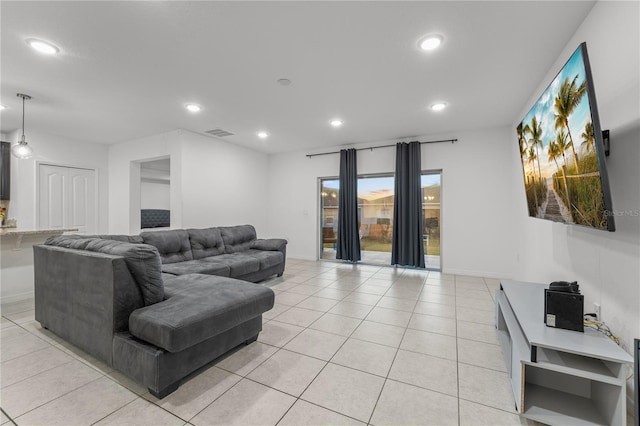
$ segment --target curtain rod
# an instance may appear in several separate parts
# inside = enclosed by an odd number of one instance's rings
[[[364,148],[357,148],[356,151],[368,150],[379,149],[377,148],[395,147],[397,144],[390,144],[386,145],[375,146]],[[445,140],[439,140],[419,142],[420,144],[441,143],[449,142],[453,143],[458,141],[458,139],[447,139]],[[332,151],[334,152],[329,152],[313,154],[307,154],[306,157],[311,158],[311,157],[327,155],[334,154],[339,154],[341,151]]]

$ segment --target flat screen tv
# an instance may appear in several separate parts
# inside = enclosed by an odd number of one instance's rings
[[[604,148],[595,95],[594,86],[587,51],[586,43],[582,43],[572,55],[517,127],[517,131],[529,216],[564,223],[581,225],[597,229],[615,231],[613,210],[605,161]]]

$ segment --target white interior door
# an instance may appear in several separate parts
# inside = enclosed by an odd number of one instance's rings
[[[95,222],[96,218],[95,203],[96,198],[95,189],[95,170],[40,164],[39,169],[39,228],[44,229],[78,228],[78,232],[88,234],[95,233]]]

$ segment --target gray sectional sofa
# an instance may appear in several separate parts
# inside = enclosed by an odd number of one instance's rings
[[[284,272],[286,240],[258,240],[252,225],[232,227],[146,232],[138,236],[96,236],[68,235],[52,237],[43,245],[34,246],[36,320],[51,331],[147,387],[154,396],[162,398],[175,390],[186,376],[240,344],[253,342],[262,328],[262,314],[273,307],[274,292],[266,286],[252,283]]]
[[[157,248],[161,258],[163,272],[176,275],[182,275],[192,273],[200,273],[230,277],[253,282],[262,280],[272,275],[283,275],[286,253],[286,239],[257,239],[254,227],[250,225],[241,226],[195,229],[141,232],[140,237],[142,242]]]

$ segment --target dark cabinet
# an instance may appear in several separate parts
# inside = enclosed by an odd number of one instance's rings
[[[0,200],[10,200],[10,164],[11,162],[10,157],[11,147],[10,143],[6,142],[0,142]]]

